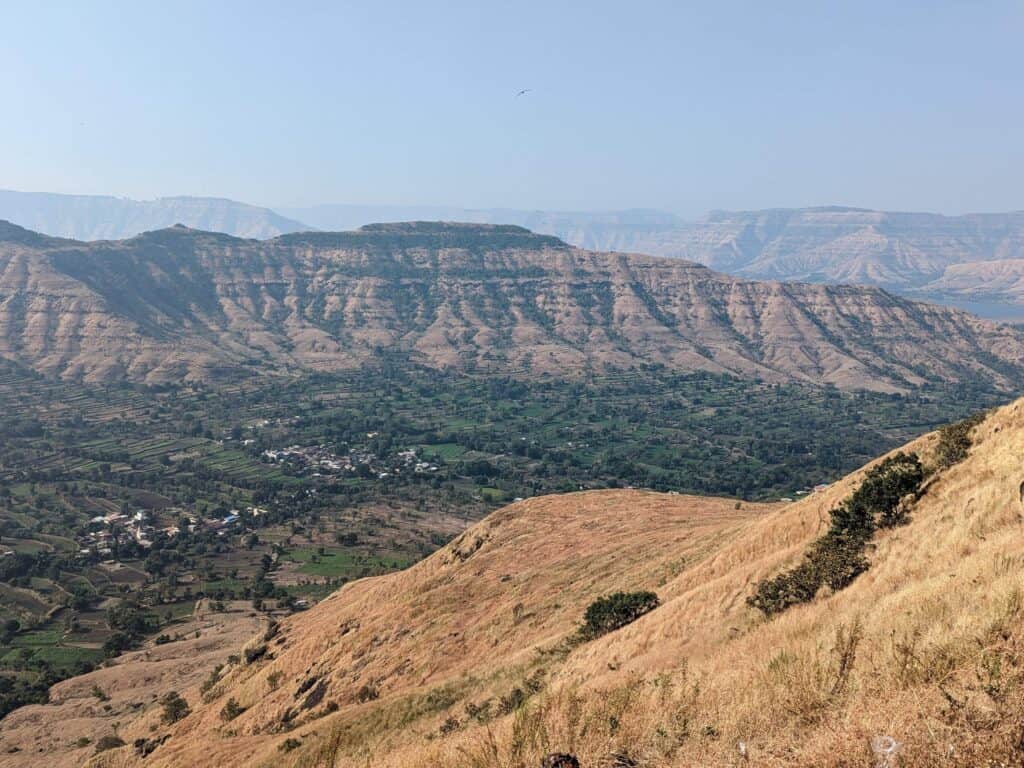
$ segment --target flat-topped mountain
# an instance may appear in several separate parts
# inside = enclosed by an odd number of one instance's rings
[[[310,229],[307,225],[287,218],[268,209],[222,198],[179,196],[143,201],[111,196],[34,193],[0,190],[0,218],[49,235],[85,240],[118,239],[180,223],[199,229],[224,232],[243,237],[267,238],[288,232]]]
[[[304,232],[258,241],[175,226],[123,240],[88,243],[44,237],[7,223],[0,232],[0,354],[49,375],[98,381],[122,379],[155,382],[301,370],[343,370],[400,355],[429,366],[479,372],[572,375],[584,370],[655,364],[675,369],[892,390],[934,382],[959,382],[1012,390],[1024,375],[1024,334],[956,310],[899,298],[877,288],[764,282],[728,276],[684,260],[581,250],[516,226],[419,222],[368,226],[350,233]]]

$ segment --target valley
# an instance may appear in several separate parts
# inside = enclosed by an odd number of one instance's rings
[[[89,766],[175,766],[207,761],[222,765],[364,765],[461,768],[484,765],[537,766],[546,753],[567,752],[587,766],[621,763],[682,766],[739,764],[825,766],[870,763],[878,749],[897,745],[901,764],[913,768],[1008,764],[1018,756],[1021,691],[1020,469],[1014,462],[1024,444],[1024,403],[1018,401],[978,420],[912,441],[890,456],[921,468],[908,496],[885,496],[887,463],[878,460],[796,503],[766,504],[628,490],[601,490],[528,499],[496,511],[419,564],[399,573],[355,581],[310,609],[258,633],[206,682],[175,690],[187,704],[179,717],[155,700],[133,717],[106,721],[125,744],[96,751],[70,744],[48,748],[79,753]],[[875,519],[862,570],[776,614],[763,615],[748,605],[755,588],[800,562],[856,498],[896,515],[888,524]],[[581,632],[582,621],[601,596],[654,595],[645,610],[593,635]],[[57,710],[33,705],[17,716],[45,719]],[[0,733],[4,746],[24,737]]]
[[[417,669],[416,643],[374,666],[365,651],[337,645],[354,687],[319,710],[332,683],[305,671],[300,708],[271,704],[278,686],[297,684],[298,668],[277,669],[267,696],[232,695],[212,721],[248,723],[243,748],[224,730],[230,754],[268,761],[267,736],[298,730],[277,746],[303,763],[310,754],[356,755],[399,720],[434,740],[522,714],[578,647],[565,639],[586,606],[612,588],[664,586],[715,554],[761,517],[831,499],[858,466],[937,427],[999,405],[1019,392],[1024,368],[1024,333],[950,309],[907,301],[875,288],[756,282],[728,277],[689,262],[581,250],[517,227],[416,223],[374,226],[347,233],[299,233],[261,242],[174,227],[114,243],[58,240],[4,224],[0,246],[0,339],[0,611],[0,744],[12,758],[117,765],[187,762],[191,742],[164,729],[219,698],[223,686],[278,655],[268,647],[284,624],[316,622],[339,596],[364,594],[384,612],[363,630],[360,616],[333,617],[354,643],[381,643],[385,626],[401,626],[406,603],[374,592],[447,563],[469,561],[511,509],[537,513],[484,570],[467,573],[457,601],[483,601],[476,619],[458,611],[428,620],[434,652],[462,663],[439,667],[408,689],[392,682]],[[524,578],[509,636],[544,662],[519,658],[509,667],[478,669],[483,637],[498,645],[500,599],[473,580],[497,578],[501,558],[519,559],[544,556],[536,575],[507,566],[497,585]],[[79,736],[41,738],[40,722],[73,716]],[[636,513],[595,540],[592,554],[581,542],[627,508]],[[305,726],[336,712],[346,713],[329,737]],[[139,680],[115,705],[94,692],[123,689],[123,679]],[[457,600],[442,593],[412,610],[430,613]],[[444,638],[470,638],[464,653]],[[538,593],[537,583],[558,571],[560,577]],[[202,647],[193,664],[173,662]],[[576,544],[553,535],[575,529]],[[319,649],[326,636],[304,629]],[[548,594],[542,611],[529,605]]]

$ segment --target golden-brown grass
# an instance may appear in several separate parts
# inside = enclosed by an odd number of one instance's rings
[[[1024,530],[1020,489],[1024,476],[1024,405],[1018,402],[994,414],[977,428],[969,458],[934,477],[912,510],[909,524],[878,535],[869,554],[873,566],[849,587],[767,621],[744,604],[755,583],[792,563],[827,524],[829,509],[856,488],[859,472],[803,501],[777,509],[735,508],[733,502],[633,492],[599,492],[531,500],[498,512],[434,556],[404,573],[357,582],[284,625],[274,659],[230,670],[211,702],[179,725],[146,765],[400,766],[406,768],[535,768],[547,751],[573,751],[585,768],[634,764],[638,766],[874,766],[870,740],[882,734],[898,740],[900,768],[1021,765],[1024,754]],[[600,593],[655,588],[664,604],[633,624],[589,643],[566,643],[586,605]],[[323,700],[303,711],[297,686],[306,680],[327,681]],[[250,709],[228,727],[216,716],[229,694]],[[499,703],[515,687],[536,691],[505,715]],[[929,458],[936,439],[929,435],[908,447]],[[360,702],[358,690],[369,683],[380,697]],[[276,670],[287,681],[272,691],[266,680]],[[287,738],[296,749],[278,751]]]
[[[448,717],[462,716],[466,704],[492,699],[494,709],[517,688],[535,687],[562,664],[569,648],[565,646],[590,601],[609,591],[667,587],[684,571],[712,555],[739,534],[745,524],[773,510],[770,505],[737,504],[733,501],[634,491],[606,491],[535,498],[498,511],[423,562],[403,572],[351,583],[317,606],[282,623],[280,632],[266,644],[272,658],[230,667],[194,714],[167,730],[172,737],[146,761],[146,765],[188,765],[205,759],[225,766],[281,762],[277,747],[291,737],[308,745],[309,755],[319,750],[325,737],[337,728],[336,746],[350,755],[380,749],[382,740],[395,745],[424,742]],[[218,713],[231,696],[247,711],[227,724]],[[310,760],[304,747],[283,759]],[[185,691],[190,703],[198,698],[196,691]],[[282,679],[276,688],[269,682],[273,675]],[[115,765],[112,754],[102,764]]]

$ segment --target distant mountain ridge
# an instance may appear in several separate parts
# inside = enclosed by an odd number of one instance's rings
[[[585,251],[517,226],[415,222],[368,226],[353,232],[302,232],[259,242],[177,226],[124,240],[87,243],[39,236],[11,224],[0,227],[0,354],[47,374],[95,381],[128,380],[156,382],[303,370],[346,370],[398,355],[423,366],[502,374],[571,376],[585,371],[657,364],[679,371],[705,371],[778,381],[799,381],[892,391],[933,383],[965,383],[1011,391],[1024,379],[1024,334],[953,309],[908,301],[876,288],[760,282],[725,275],[681,259]]]
[[[758,279],[876,285],[911,297],[971,307],[993,316],[1024,320],[1024,272],[1024,212],[950,215],[892,212],[837,206],[749,211],[714,211],[693,222],[671,214],[652,210],[570,212],[412,207],[319,206],[305,209],[288,209],[289,214],[324,229],[348,228],[372,221],[424,218],[514,224],[557,237],[576,246],[594,250],[642,253],[688,259],[721,271]],[[996,305],[972,307],[977,302]]]
[[[176,197],[139,201],[110,197],[0,191],[0,217],[35,231],[79,240],[120,239],[178,224],[247,238],[266,239],[289,233],[312,230],[349,231],[371,223],[417,221],[449,221],[520,226],[589,250],[641,253],[687,259],[728,273],[752,278],[821,283],[876,285],[909,297],[959,306],[987,317],[1024,322],[1024,212],[970,214],[959,216],[884,211],[838,206],[747,211],[714,211],[692,222],[673,214],[649,209],[592,212],[462,208],[454,206],[324,205],[270,209],[218,198]]]
[[[108,196],[35,193],[0,190],[0,218],[34,231],[54,236],[86,241],[120,239],[181,223],[192,228],[229,233],[240,237],[264,239],[289,232],[311,229],[307,225],[289,219],[268,209],[220,198],[194,197],[169,197],[143,201]]]

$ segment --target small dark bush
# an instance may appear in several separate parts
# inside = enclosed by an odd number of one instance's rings
[[[971,431],[984,420],[985,414],[981,413],[970,417],[959,422],[942,427],[939,432],[939,439],[935,454],[936,463],[939,469],[947,468],[965,459],[972,444]]]
[[[279,750],[283,752],[288,752],[300,747],[302,743],[298,739],[292,738],[288,738],[279,746]]]
[[[220,678],[220,673],[224,665],[218,664],[210,673],[208,677],[203,681],[200,687],[201,694],[205,694],[209,691],[216,685]]]
[[[223,721],[228,722],[236,718],[244,712],[245,708],[238,704],[237,700],[232,697],[226,703],[220,712],[220,716]]]
[[[96,751],[100,752],[125,746],[125,742],[119,737],[111,735],[107,735],[100,738],[96,743]]]
[[[500,715],[507,715],[517,710],[524,705],[528,697],[521,687],[513,687],[508,694],[501,696],[498,707]]]
[[[631,623],[660,605],[657,594],[647,591],[628,593],[620,592],[599,598],[589,605],[584,615],[584,622],[580,632],[582,638],[590,640],[616,630]]]
[[[162,719],[165,724],[172,724],[186,717],[190,714],[190,709],[188,703],[176,692],[172,691],[165,695],[161,700],[163,711]]]
[[[244,649],[244,657],[246,664],[251,664],[263,657],[267,651],[267,647],[265,644],[261,644],[254,647]]]
[[[366,703],[375,700],[379,697],[379,692],[377,688],[371,684],[364,684],[359,690],[356,695],[356,699],[358,703]]]
[[[449,716],[442,724],[439,729],[439,733],[443,736],[454,732],[458,730],[461,724],[457,718]]]

